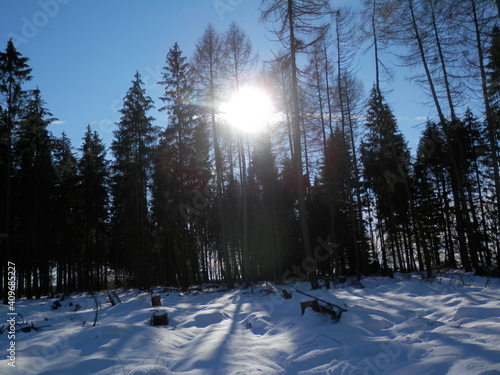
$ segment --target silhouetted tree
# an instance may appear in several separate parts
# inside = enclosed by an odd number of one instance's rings
[[[373,192],[378,221],[378,228],[382,247],[383,267],[388,268],[386,246],[390,246],[392,254],[394,268],[404,271],[413,268],[412,246],[408,237],[411,233],[410,228],[410,194],[406,187],[410,157],[408,148],[402,135],[398,130],[396,120],[391,110],[384,100],[377,92],[376,88],[372,88],[365,124],[367,132],[361,146],[361,159],[363,166],[363,173],[366,186]]]
[[[157,137],[157,130],[152,123],[154,119],[146,113],[153,107],[153,100],[145,94],[145,90],[138,71],[124,99],[123,108],[119,111],[122,115],[118,124],[118,128],[114,133],[115,138],[112,143],[111,148],[114,158],[112,178],[113,207],[112,226],[112,263],[118,269],[123,268],[135,278],[135,285],[148,288],[151,281],[151,274],[148,269],[151,261],[151,226],[149,214],[149,202],[151,182],[153,153]]]
[[[0,243],[3,255],[0,269],[2,282],[2,289],[0,293],[3,297],[3,303],[7,305],[7,275],[7,266],[11,252],[11,211],[12,175],[13,171],[12,164],[13,145],[12,134],[15,128],[19,123],[21,116],[21,112],[24,106],[26,97],[26,92],[23,86],[27,81],[31,80],[31,69],[28,64],[28,59],[18,52],[11,38],[8,42],[5,52],[0,52],[0,173],[0,213]]]
[[[14,191],[12,197],[16,220],[13,229],[13,236],[12,243],[14,254],[18,254],[18,260],[26,281],[26,294],[30,299],[33,295],[38,298],[49,293],[50,287],[50,261],[52,257],[51,250],[54,244],[52,222],[54,218],[54,188],[56,176],[53,168],[51,155],[52,147],[51,136],[46,127],[54,120],[45,107],[45,104],[41,97],[40,91],[36,88],[32,93],[28,100],[22,120],[14,130],[15,138],[14,147],[15,163],[15,172],[13,178]]]
[[[109,187],[109,162],[106,158],[106,148],[97,131],[92,131],[89,125],[83,137],[83,143],[80,149],[81,156],[78,162],[78,179],[79,213],[79,222],[82,233],[82,242],[80,246],[82,250],[82,256],[85,284],[88,290],[98,290],[105,287],[108,274],[109,239],[109,210],[110,206]]]
[[[217,195],[216,200],[219,213],[220,236],[224,271],[224,278],[228,287],[232,288],[234,284],[233,275],[227,239],[227,233],[226,214],[224,208],[224,200],[225,190],[224,183],[223,158],[220,144],[221,140],[220,124],[217,119],[217,109],[216,105],[220,90],[221,80],[223,76],[222,61],[224,50],[222,46],[221,37],[210,23],[206,28],[203,35],[197,42],[192,64],[196,83],[199,90],[200,97],[207,105],[207,109],[205,114],[208,118],[211,125],[212,135],[212,140],[215,162]]]
[[[81,197],[78,191],[77,160],[72,148],[71,142],[64,132],[61,138],[53,140],[52,161],[56,177],[54,192],[53,218],[51,230],[55,233],[55,243],[53,248],[52,255],[56,268],[56,291],[61,292],[67,292],[75,290],[82,290],[83,274],[81,267],[83,261],[82,250],[83,234],[80,217]]]
[[[323,21],[325,17],[332,15],[328,0],[314,0],[310,1],[296,0],[280,0],[273,2],[263,0],[261,4],[263,8],[261,19],[272,24],[276,24],[274,31],[287,53],[284,57],[290,61],[291,85],[291,120],[293,132],[293,158],[297,175],[297,192],[299,216],[301,227],[302,243],[306,257],[311,257],[312,253],[309,232],[305,199],[305,187],[303,183],[303,167],[301,137],[302,132],[301,127],[299,101],[297,57],[299,53],[306,51],[308,47],[323,38],[329,27],[329,23]],[[312,285],[316,288],[316,282],[313,278]]]
[[[190,67],[176,42],[167,54],[162,81],[165,91],[164,95],[160,98],[166,105],[159,110],[167,112],[168,122],[159,144],[155,165],[153,196],[153,211],[155,220],[157,243],[157,249],[162,255],[161,262],[166,262],[166,279],[172,282],[176,280],[184,287],[203,280],[200,274],[204,261],[202,243],[206,242],[204,231],[206,227],[206,217],[201,211],[201,207],[193,208],[193,198],[197,193],[201,195],[211,178],[208,162],[208,143],[202,142],[200,138],[204,133],[205,123],[200,115],[199,107],[194,104],[194,93],[193,80]]]
[[[230,92],[234,95],[238,93],[242,84],[249,80],[251,72],[255,66],[256,60],[256,56],[254,52],[249,38],[241,28],[236,23],[232,23],[227,31],[224,35],[224,46],[225,44],[224,59],[227,72],[226,74],[229,84],[232,88]],[[251,276],[247,268],[249,266],[248,247],[248,212],[247,189],[247,163],[245,151],[245,135],[237,131],[238,157],[241,192],[241,231],[242,233],[241,246],[243,265],[243,277],[246,282],[250,281]],[[228,211],[231,214],[235,214],[240,211],[234,208]],[[237,190],[234,189],[235,183],[232,183],[233,193],[237,194]],[[233,228],[232,233],[238,228]],[[239,220],[233,220],[236,224]]]

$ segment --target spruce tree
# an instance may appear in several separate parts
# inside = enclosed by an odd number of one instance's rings
[[[254,199],[258,204],[252,204],[251,232],[253,241],[253,253],[256,259],[248,258],[249,263],[255,263],[252,277],[269,280],[281,281],[282,271],[282,264],[286,254],[283,248],[283,219],[280,214],[281,199],[278,181],[278,174],[269,134],[262,134],[255,145],[250,167],[251,173],[254,177],[254,184],[253,190],[255,195]]]
[[[394,268],[404,270],[412,267],[411,249],[407,238],[410,221],[409,207],[410,203],[410,193],[408,189],[408,168],[410,161],[409,151],[403,136],[398,130],[396,120],[390,108],[385,102],[383,98],[374,87],[371,92],[365,124],[367,134],[361,146],[361,159],[363,166],[363,174],[367,188],[371,190],[375,199],[375,208],[377,213],[379,228],[379,233],[386,233],[382,245],[384,267],[388,266],[386,262],[385,246],[389,245],[392,253]]]
[[[349,146],[340,128],[336,127],[333,136],[328,139],[321,171],[322,193],[325,197],[328,209],[329,227],[326,233],[329,234],[330,241],[334,244],[335,248],[331,248],[333,251],[328,259],[331,267],[327,272],[333,274],[334,269],[337,276],[357,273],[357,268],[356,255],[354,251],[355,247],[353,234],[356,229],[351,224],[352,222],[351,217],[352,213],[349,207],[351,200],[349,189],[349,182],[353,169],[352,162],[352,158],[349,151]]]
[[[183,288],[200,280],[200,261],[203,262],[203,255],[200,244],[204,242],[204,233],[203,228],[206,223],[205,201],[196,203],[195,196],[202,196],[210,177],[208,161],[208,144],[199,138],[205,131],[205,124],[201,118],[198,106],[194,104],[193,82],[190,67],[176,42],[167,54],[162,81],[158,83],[164,86],[165,92],[160,99],[166,104],[159,111],[166,111],[168,120],[167,126],[161,137],[155,162],[153,198],[153,209],[157,241],[157,249],[160,254],[160,262],[168,263],[162,269],[169,273],[165,278],[168,282],[179,281]]]
[[[79,223],[82,233],[82,257],[85,273],[87,290],[97,290],[106,287],[105,282],[107,278],[108,258],[109,206],[110,202],[109,191],[109,175],[108,162],[106,158],[106,148],[97,131],[92,131],[89,125],[83,137],[83,143],[80,149],[81,156],[78,162]]]
[[[491,34],[491,44],[488,52],[489,62],[487,66],[488,76],[488,94],[490,102],[489,105],[490,111],[488,121],[487,133],[490,153],[491,165],[493,172],[493,179],[495,188],[496,216],[497,218],[496,227],[500,228],[500,199],[500,166],[498,152],[500,148],[500,29],[495,25]]]
[[[82,286],[80,282],[77,286],[76,280],[81,280],[82,275],[77,273],[82,262],[80,257],[82,242],[82,227],[79,221],[79,194],[77,188],[77,160],[68,137],[63,133],[61,138],[53,140],[53,165],[56,176],[56,183],[54,189],[54,207],[55,217],[52,226],[56,243],[54,249],[55,263],[57,264],[56,277],[56,287],[58,292],[68,292],[74,290],[81,290]]]
[[[12,134],[14,129],[19,123],[21,112],[25,102],[27,92],[23,88],[24,83],[31,79],[31,69],[28,64],[28,58],[22,56],[15,47],[12,38],[7,44],[5,52],[0,52],[0,182],[0,245],[2,249],[2,263],[0,270],[3,287],[0,291],[3,296],[3,303],[7,305],[7,266],[11,252],[10,246],[11,236],[11,195],[12,175],[13,171],[12,164]]]
[[[141,287],[149,287],[151,274],[148,269],[151,261],[151,232],[149,212],[149,202],[151,182],[153,153],[157,136],[157,130],[152,123],[154,119],[147,112],[153,108],[153,100],[145,94],[140,74],[136,71],[132,85],[125,96],[120,120],[117,124],[118,128],[114,133],[114,139],[111,146],[112,153],[114,157],[112,186],[113,196],[112,239],[112,261],[117,269],[121,269],[134,280],[135,285]]]
[[[13,178],[13,185],[14,189],[12,193],[13,212],[16,219],[13,227],[12,246],[15,254],[23,254],[18,260],[19,267],[23,272],[26,282],[26,294],[30,299],[33,294],[38,298],[49,293],[50,273],[50,264],[54,242],[52,224],[56,218],[54,216],[54,189],[56,178],[52,162],[52,137],[47,129],[48,125],[54,120],[46,109],[38,88],[32,94],[27,103],[24,117],[14,131],[15,143],[14,141],[15,171]]]

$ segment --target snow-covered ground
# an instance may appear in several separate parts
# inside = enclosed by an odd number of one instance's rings
[[[57,310],[50,310],[56,299],[22,300],[16,302],[17,322],[32,322],[42,330],[16,333],[16,367],[12,369],[6,356],[10,344],[6,332],[0,335],[0,374],[78,375],[83,374],[177,375],[310,374],[402,374],[406,375],[447,374],[500,375],[500,280],[450,273],[425,282],[417,276],[396,275],[395,279],[381,278],[362,279],[363,289],[345,285],[308,292],[308,283],[295,284],[298,289],[348,309],[337,324],[329,316],[317,313],[308,308],[302,317],[300,302],[312,299],[294,291],[291,299],[284,300],[279,292],[267,295],[267,286],[255,287],[253,295],[249,290],[215,291],[183,295],[177,291],[160,292],[162,307],[152,308],[150,293],[136,290],[117,290],[122,303],[112,307],[104,292],[96,295],[100,305],[97,327],[92,326],[95,316],[94,299],[85,294],[68,296]],[[150,326],[150,319],[155,309],[168,312],[169,326]],[[7,309],[2,305],[1,316],[8,320]],[[279,286],[293,292],[293,285]],[[77,303],[81,308],[75,311]]]

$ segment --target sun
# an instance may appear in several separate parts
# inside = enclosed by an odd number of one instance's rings
[[[247,133],[257,133],[265,129],[268,125],[273,115],[273,108],[271,100],[263,90],[251,86],[247,86],[242,88],[227,102],[221,105],[221,111],[230,125]]]

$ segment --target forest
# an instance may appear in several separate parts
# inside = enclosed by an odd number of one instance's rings
[[[480,274],[497,274],[500,257],[500,180],[498,154],[500,138],[500,49],[499,8],[492,0],[363,0],[361,8],[336,7],[333,0],[261,0],[261,20],[277,39],[273,61],[261,61],[246,32],[236,23],[221,31],[209,24],[196,42],[192,56],[185,56],[180,45],[174,42],[166,54],[160,83],[164,96],[150,98],[137,71],[123,100],[111,145],[107,145],[89,124],[80,145],[73,145],[67,136],[56,137],[47,129],[58,115],[51,113],[40,89],[28,88],[33,73],[29,61],[9,39],[0,55],[0,227],[2,298],[7,304],[8,262],[16,264],[16,294],[35,299],[55,292],[92,291],[125,286],[147,288],[157,285],[185,287],[206,282],[222,282],[229,288],[258,281],[310,280],[313,287],[318,277],[338,278],[415,271],[430,279],[439,268],[459,268]],[[416,149],[411,151],[385,95],[391,92],[391,78],[398,67],[411,68],[413,82],[425,95],[436,116],[427,120]],[[249,86],[259,88],[272,98],[275,115],[262,131],[250,134],[232,125],[220,109],[223,101]],[[374,62],[372,82],[362,82],[357,76],[356,59],[363,53],[371,55]],[[166,120],[159,121],[149,114],[153,106],[163,112]]]

